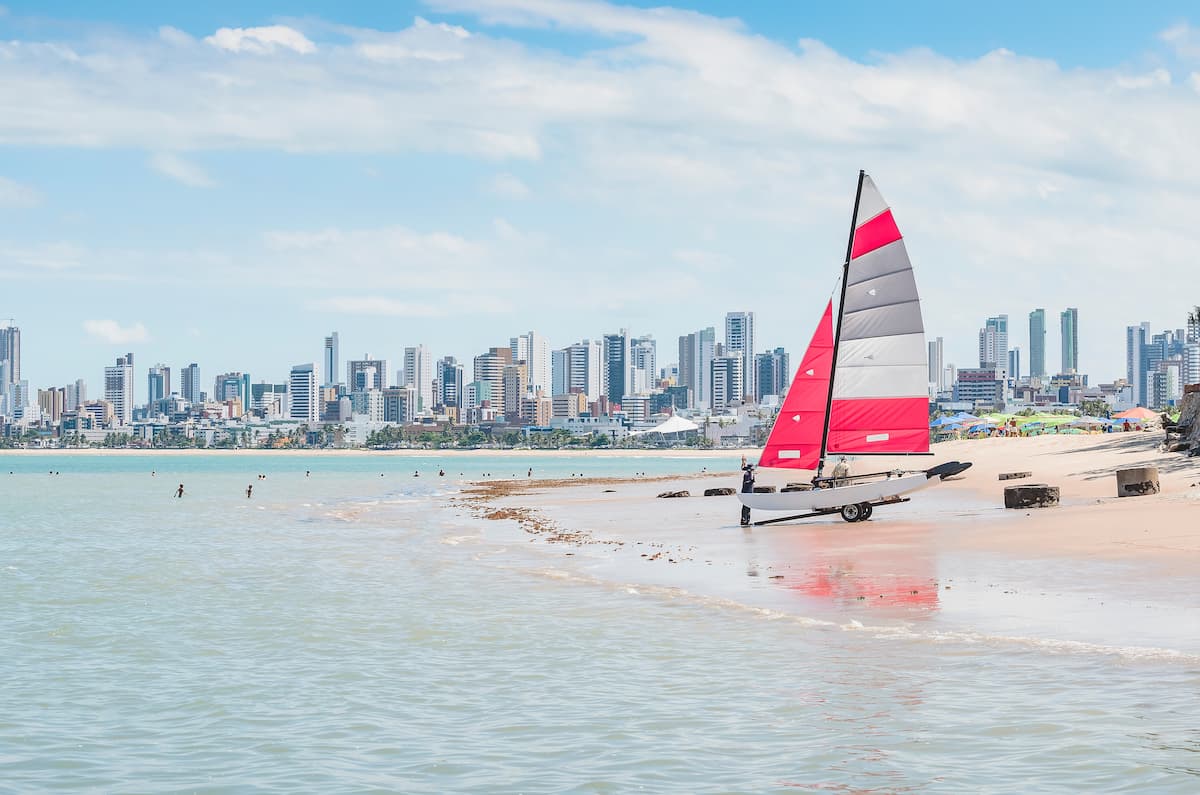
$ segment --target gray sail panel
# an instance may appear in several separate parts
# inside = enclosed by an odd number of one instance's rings
[[[911,269],[906,270],[867,280],[848,287],[846,291],[844,306],[847,314],[869,309],[910,302],[918,300],[915,282]]]
[[[864,339],[918,333],[924,333],[919,301],[915,300],[908,302],[867,309],[845,314],[842,319],[841,339],[846,340]],[[842,360],[839,354],[838,365]]]

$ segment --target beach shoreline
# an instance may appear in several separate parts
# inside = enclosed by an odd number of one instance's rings
[[[229,456],[262,455],[289,457],[315,456],[380,457],[436,457],[440,456],[555,457],[577,458],[606,457],[667,457],[685,459],[723,458],[743,455],[756,457],[760,451],[756,448],[686,449],[609,448],[589,449],[495,449],[483,448],[461,449],[457,448],[373,450],[358,448],[311,448],[289,449],[247,448],[13,448],[0,450],[0,455],[47,455],[120,456],[139,455],[162,456],[215,455]]]

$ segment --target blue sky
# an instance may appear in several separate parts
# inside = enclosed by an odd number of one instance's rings
[[[1085,13],[1062,4],[866,4],[836,9],[764,2],[618,5],[537,0],[439,0],[429,3],[226,3],[7,3],[0,23],[0,142],[0,318],[12,316],[24,332],[24,374],[36,388],[84,378],[98,393],[102,366],[128,349],[142,366],[200,362],[205,378],[232,369],[279,381],[294,362],[319,361],[322,336],[338,329],[344,356],[369,352],[398,364],[403,346],[423,343],[464,360],[533,327],[558,347],[621,327],[658,337],[660,363],[674,361],[677,337],[742,308],[759,312],[758,348],[785,346],[798,356],[836,277],[857,167],[872,172],[906,234],[925,302],[927,334],[946,337],[948,361],[973,366],[976,331],[990,314],[1010,314],[1014,344],[1026,348],[1024,318],[1032,308],[1080,308],[1081,366],[1099,381],[1123,375],[1124,325],[1148,319],[1156,328],[1177,327],[1200,296],[1192,222],[1200,208],[1200,156],[1191,140],[1200,125],[1200,39],[1183,4],[1090,3]],[[1168,294],[1143,284],[1165,272],[1180,285]],[[1057,364],[1057,324],[1050,321],[1049,363]]]

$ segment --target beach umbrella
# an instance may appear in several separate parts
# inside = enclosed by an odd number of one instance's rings
[[[1141,407],[1136,407],[1113,415],[1113,419],[1123,420],[1127,419],[1132,420],[1146,420],[1157,419],[1158,415],[1154,412],[1148,409]]]
[[[945,417],[940,417],[930,423],[930,427],[937,428],[946,426],[959,424],[959,420],[949,416],[943,416]]]

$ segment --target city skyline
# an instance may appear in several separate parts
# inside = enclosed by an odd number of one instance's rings
[[[1080,309],[1078,368],[1104,380],[1120,376],[1127,323],[1169,327],[1196,302],[1188,290],[1127,289],[1155,275],[1189,282],[1200,158],[1184,142],[1200,121],[1196,92],[1200,47],[1183,2],[1129,10],[1111,2],[1088,17],[1027,3],[963,27],[958,9],[880,7],[865,22],[840,9],[698,2],[667,10],[605,3],[441,0],[344,9],[318,1],[281,11],[265,3],[195,8],[110,8],[65,2],[8,3],[0,25],[6,75],[0,133],[0,277],[10,298],[0,309],[26,331],[24,377],[32,383],[65,383],[136,346],[141,361],[221,361],[256,374],[299,359],[323,362],[305,340],[311,327],[339,328],[343,349],[378,347],[394,362],[421,339],[467,362],[492,328],[531,329],[562,342],[626,327],[664,340],[718,322],[729,306],[754,306],[757,337],[799,352],[812,330],[794,318],[817,316],[834,287],[859,167],[873,173],[904,231],[924,303],[927,335],[945,339],[945,361],[969,365],[974,342],[961,333],[1000,311],[1014,318],[1012,344],[1023,349],[1026,305]],[[1036,8],[1039,25],[1017,24]],[[1048,341],[1052,371],[1060,348]]]

